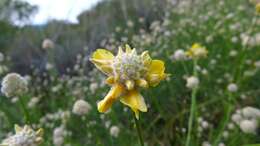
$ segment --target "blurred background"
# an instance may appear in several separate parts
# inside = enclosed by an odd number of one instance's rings
[[[30,114],[33,128],[44,128],[45,132],[43,146],[53,145],[58,146],[139,146],[138,138],[130,109],[116,102],[107,114],[98,113],[96,104],[109,92],[109,86],[105,84],[105,76],[90,63],[89,56],[98,48],[104,48],[116,54],[118,47],[127,43],[132,47],[136,48],[138,53],[148,50],[153,59],[164,60],[166,68],[166,73],[172,74],[157,87],[145,91],[141,90],[149,109],[147,113],[142,113],[140,122],[146,146],[185,146],[189,129],[191,137],[189,146],[235,146],[260,143],[259,125],[260,113],[260,26],[260,19],[255,7],[259,0],[0,0],[0,76],[2,77],[11,72],[20,73],[28,82],[29,90],[25,96],[6,98],[2,93],[0,99],[0,140],[8,137],[13,130],[13,124],[25,125],[26,121],[23,117],[23,112],[20,108],[19,99],[23,99]],[[186,52],[195,43],[200,43],[209,53],[198,60],[197,64],[194,63],[196,59],[187,57]],[[81,116],[72,112],[77,100],[84,100],[87,106],[86,111]],[[196,96],[196,110],[194,114],[194,124],[193,128],[188,128],[192,95]],[[189,83],[189,78],[195,76],[195,84],[198,89],[195,94]],[[57,135],[57,131],[62,131],[64,135]]]
[[[149,31],[149,26],[153,21],[162,19],[165,14],[164,10],[166,6],[165,0],[152,0],[154,1],[144,0],[140,1],[136,0],[126,1],[128,0],[65,0],[67,1],[57,0],[53,1],[49,0],[42,1],[38,0],[1,0],[0,6],[1,16],[0,18],[1,22],[0,51],[7,54],[9,56],[12,63],[11,70],[25,74],[31,72],[31,67],[35,67],[42,71],[47,65],[46,53],[42,47],[44,40],[49,40],[55,45],[55,49],[53,52],[55,55],[53,59],[60,74],[65,73],[67,68],[72,68],[75,61],[76,55],[83,54],[87,57],[91,51],[106,44],[105,39],[111,35],[116,35],[115,30],[119,30],[128,25],[133,25],[137,20],[142,21],[142,23],[137,24],[134,28],[130,27],[129,33],[136,33],[141,27],[145,31]],[[128,41],[122,39],[122,43]],[[112,48],[117,46],[108,46]]]

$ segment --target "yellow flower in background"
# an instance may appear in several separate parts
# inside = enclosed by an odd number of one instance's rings
[[[193,58],[197,58],[206,57],[208,53],[207,49],[203,46],[199,45],[201,44],[196,43],[192,45],[192,46],[186,53],[187,56]]]
[[[147,51],[144,52],[140,55],[137,54],[136,49],[131,49],[129,45],[125,45],[125,51],[120,47],[117,55],[115,56],[110,52],[104,49],[97,49],[93,54],[90,60],[94,63],[96,67],[108,76],[106,83],[112,86],[109,92],[102,101],[98,102],[98,108],[99,112],[105,112],[112,106],[113,102],[119,99],[122,103],[130,107],[135,113],[137,120],[139,117],[139,111],[143,112],[147,112],[147,107],[143,97],[139,92],[138,88],[147,88],[150,86],[156,86],[162,80],[166,78],[164,62],[160,60],[152,60]]]
[[[260,3],[256,4],[256,13],[259,14],[260,14]]]

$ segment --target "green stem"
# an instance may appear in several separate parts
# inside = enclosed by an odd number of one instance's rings
[[[193,88],[192,95],[192,101],[190,111],[190,113],[188,127],[188,133],[186,142],[185,146],[190,146],[191,136],[193,124],[193,121],[196,108],[195,109],[196,105],[196,98],[197,88],[195,88],[194,90]]]
[[[25,120],[25,121],[27,124],[31,125],[30,116],[28,111],[26,107],[25,106],[23,99],[23,97],[22,97],[18,99],[20,100],[19,101],[24,114]]]
[[[190,146],[191,137],[193,124],[194,118],[196,111],[196,96],[197,90],[198,88],[196,87],[192,89],[192,95],[191,99],[192,97],[190,112],[188,127],[188,132],[185,146]],[[193,66],[193,75],[197,77],[197,73],[198,74],[196,69],[197,63],[197,59],[195,59],[193,63],[194,63]]]
[[[141,146],[144,146],[144,143],[141,130],[140,124],[138,119],[136,119],[134,112],[133,114],[134,118],[137,131],[140,143]]]

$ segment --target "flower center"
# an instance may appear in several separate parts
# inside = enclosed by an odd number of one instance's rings
[[[139,79],[140,78],[146,73],[147,69],[145,66],[141,56],[140,56],[135,53],[123,53],[117,56],[116,56],[113,62],[113,67],[114,75],[119,77],[120,81],[133,80]]]

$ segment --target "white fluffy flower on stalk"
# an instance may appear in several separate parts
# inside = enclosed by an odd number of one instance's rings
[[[47,49],[54,48],[54,44],[52,40],[48,39],[44,39],[42,43],[42,47],[43,49]]]
[[[241,130],[245,133],[248,133],[255,134],[258,127],[257,122],[257,121],[253,119],[251,120],[245,120],[241,121],[239,125]]]
[[[86,114],[89,113],[90,109],[91,111],[91,105],[87,102],[83,100],[77,100],[74,104],[72,112],[77,115],[80,115],[81,116]]]
[[[16,73],[10,73],[8,74],[3,78],[1,92],[6,95],[4,96],[10,97],[19,96],[27,92],[28,91],[28,87],[27,87],[28,85],[27,80],[20,75]]]
[[[197,88],[199,84],[199,79],[197,77],[193,76],[189,77],[187,79],[186,87],[191,88],[189,89]]]
[[[175,51],[172,57],[172,59],[179,61],[181,61],[187,59],[185,51],[181,49],[179,49]]]
[[[62,146],[64,142],[64,140],[65,130],[63,126],[62,126],[55,128],[53,132],[53,142],[55,146]]]
[[[110,129],[110,135],[114,137],[118,137],[120,130],[118,126],[112,126]]]
[[[0,146],[37,146],[41,144],[43,141],[43,137],[42,139],[43,133],[43,129],[39,129],[38,131],[35,131],[28,126],[27,125],[23,127],[18,127],[20,126],[15,125],[15,132],[17,132],[13,135],[4,140],[3,141],[1,145],[0,143]]]
[[[242,115],[247,118],[260,119],[260,110],[256,108],[252,107],[248,107],[250,106],[243,108],[242,111]]]
[[[234,83],[230,83],[227,88],[229,90],[227,91],[233,92],[237,92],[238,88],[236,84]]]

